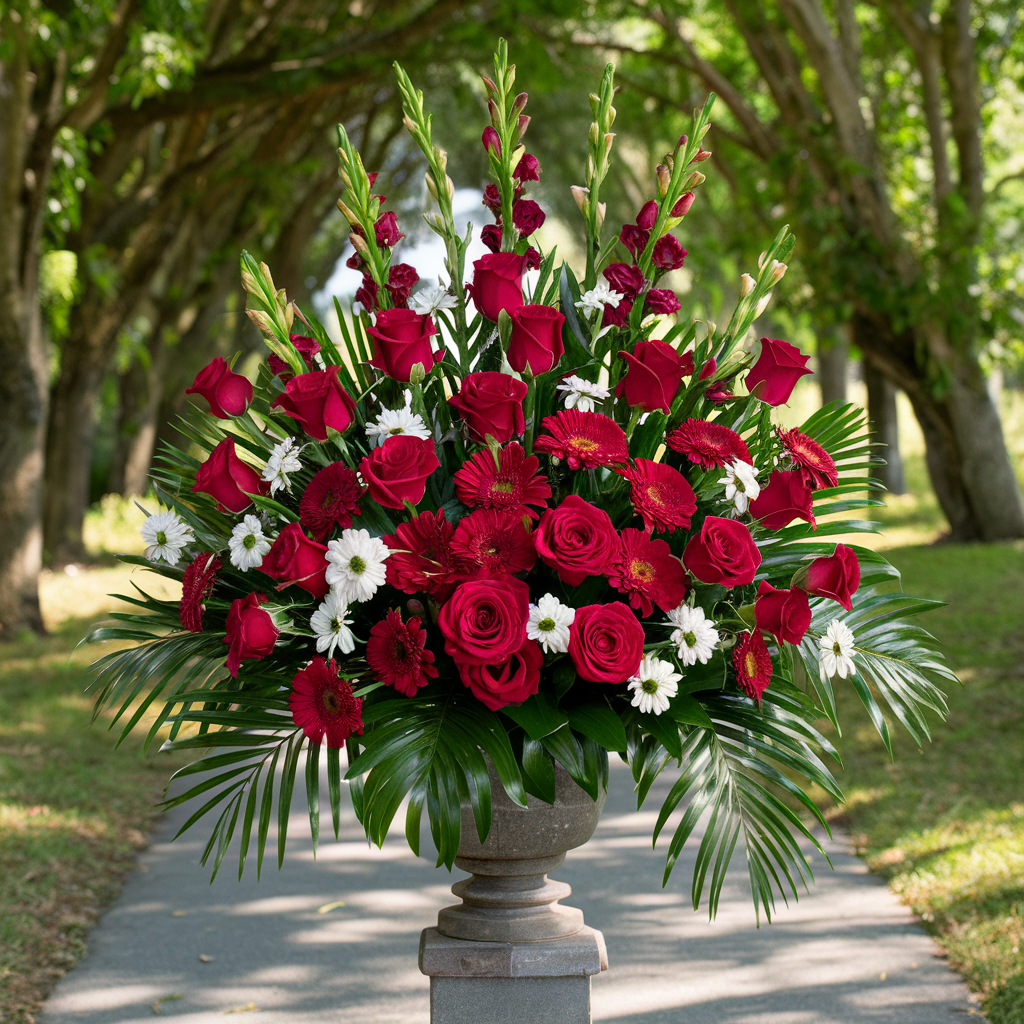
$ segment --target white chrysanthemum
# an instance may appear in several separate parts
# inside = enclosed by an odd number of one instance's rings
[[[643,713],[651,713],[659,715],[669,708],[669,699],[678,693],[678,685],[683,677],[670,662],[648,655],[643,658],[636,675],[629,679],[627,688],[633,692],[632,706],[637,707]]]
[[[528,638],[539,642],[546,653],[564,653],[568,652],[569,628],[575,619],[575,609],[562,604],[552,594],[546,594],[538,600],[537,604],[530,604],[527,631]]]
[[[602,281],[597,283],[594,288],[584,293],[575,305],[586,316],[603,313],[606,304],[618,305],[623,299],[624,295],[614,290],[606,283]]]
[[[179,562],[182,550],[195,539],[191,529],[173,510],[149,516],[141,528],[140,533],[146,545],[145,557],[154,562],[162,560],[173,566]]]
[[[856,671],[852,657],[854,646],[854,635],[847,625],[840,620],[834,620],[829,623],[825,635],[819,639],[820,657],[820,673],[822,681],[835,677],[848,678]]]
[[[610,395],[610,390],[597,384],[592,383],[576,375],[569,375],[555,389],[565,393],[565,407],[569,409],[576,408],[581,412],[590,412],[594,411],[596,401],[606,400]]]
[[[335,591],[331,591],[313,614],[310,621],[311,628],[317,636],[316,649],[319,653],[326,653],[326,659],[332,658],[336,648],[342,653],[351,653],[355,648],[355,637],[350,628],[352,621],[348,616],[348,605]]]
[[[720,640],[720,635],[713,622],[707,619],[703,610],[698,607],[691,607],[685,603],[668,613],[668,620],[676,626],[671,635],[671,641],[677,645],[679,657],[684,666],[693,666],[698,660],[702,665],[708,662]]]
[[[423,439],[429,440],[432,436],[422,417],[411,410],[412,395],[411,391],[405,390],[405,406],[399,410],[382,409],[376,421],[368,423],[365,429],[373,447],[381,445],[392,436],[404,434]]]
[[[270,495],[275,494],[278,490],[285,489],[290,490],[289,474],[299,471],[302,467],[298,456],[301,449],[293,437],[287,437],[273,448],[262,474],[262,479],[270,483]]]
[[[436,286],[431,286],[421,290],[411,298],[411,308],[418,313],[432,316],[437,310],[453,308],[457,305],[457,298],[450,294],[447,287],[439,282]]]
[[[232,565],[242,571],[259,567],[272,546],[270,540],[265,536],[261,519],[254,515],[248,513],[240,523],[233,528],[229,541],[230,559]]]
[[[751,501],[756,500],[760,493],[760,486],[756,479],[758,469],[750,464],[737,459],[725,467],[726,475],[721,481],[725,484],[725,495],[727,500],[733,501],[737,513],[742,514],[746,512]]]
[[[340,539],[329,541],[326,558],[329,563],[326,573],[326,581],[347,604],[368,600],[385,581],[386,574],[385,561],[390,554],[390,549],[378,538],[372,537],[366,529],[345,529]]]

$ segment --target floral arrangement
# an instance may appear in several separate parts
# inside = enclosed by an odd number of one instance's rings
[[[261,866],[277,793],[278,857],[283,859],[294,780],[303,756],[312,834],[318,840],[322,756],[336,834],[346,746],[350,795],[369,838],[381,844],[404,799],[408,842],[418,851],[424,807],[440,863],[452,864],[459,844],[461,804],[470,803],[482,839],[490,819],[489,761],[510,798],[553,800],[556,761],[595,799],[607,780],[607,753],[618,753],[631,767],[640,805],[663,769],[676,774],[654,833],[685,805],[668,846],[666,878],[697,821],[710,809],[692,889],[695,908],[707,886],[712,912],[737,841],[745,846],[754,902],[765,910],[810,873],[797,838],[815,840],[797,807],[826,824],[807,789],[842,796],[823,759],[837,753],[818,725],[837,722],[835,687],[853,686],[886,744],[895,719],[919,742],[928,735],[927,711],[945,712],[940,682],[954,678],[912,616],[932,605],[892,588],[897,574],[881,555],[841,539],[875,527],[842,514],[867,506],[872,451],[860,409],[826,406],[795,430],[776,427],[772,415],[808,371],[806,357],[784,340],[751,338],[751,327],[784,274],[793,238],[783,229],[742,287],[727,328],[685,320],[665,277],[688,257],[675,235],[700,187],[711,100],[653,175],[652,197],[619,233],[606,233],[600,192],[613,144],[613,69],[593,96],[585,185],[572,189],[584,221],[587,259],[582,278],[535,243],[545,212],[527,193],[542,171],[523,143],[530,118],[502,43],[486,85],[490,123],[481,134],[493,179],[482,196],[495,221],[481,232],[488,249],[462,290],[468,237],[454,223],[445,153],[435,145],[421,95],[398,67],[408,130],[427,158],[426,184],[437,205],[426,220],[445,242],[450,283],[418,288],[417,270],[391,258],[403,233],[341,127],[342,210],[363,282],[351,317],[338,308],[341,342],[275,288],[269,268],[242,256],[249,311],[271,350],[254,383],[215,358],[188,389],[210,406],[181,425],[191,448],[167,447],[154,472],[155,492],[167,508],[145,521],[145,558],[124,558],[182,583],[180,604],[139,594],[119,624],[94,630],[93,641],[132,641],[98,660],[99,706],[113,707],[126,735],[154,708],[148,743],[169,723],[168,748],[199,753],[178,775],[202,778],[168,804],[205,798],[185,826],[218,812],[204,858],[219,867],[234,833],[241,832],[240,874],[254,833]]]

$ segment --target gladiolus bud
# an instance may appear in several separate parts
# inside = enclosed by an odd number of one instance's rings
[[[600,138],[600,129],[598,124],[595,122],[591,124],[589,131],[589,143],[596,147]]]
[[[285,324],[290,332],[295,316],[295,307],[293,303],[289,302],[284,308],[284,312]],[[282,289],[281,295],[285,294]]]
[[[593,115],[596,117],[600,104],[600,97],[596,94],[592,93],[588,95]]]
[[[656,172],[658,183],[659,197],[663,198],[667,193],[671,175],[668,166],[660,163],[657,167]]]
[[[493,99],[488,99],[487,104],[490,117],[492,123],[496,128],[499,121],[498,109]]]
[[[364,238],[355,232],[351,232],[349,236],[349,241],[360,255],[366,258],[369,253],[369,248]]]
[[[672,152],[676,152],[680,149],[685,147],[688,140],[688,135],[684,134],[680,136],[674,151]]]
[[[528,99],[528,95],[526,92],[522,92],[515,97],[512,108],[513,113],[517,114],[522,112],[527,104]]]
[[[697,154],[692,158],[691,163],[700,163],[705,161],[711,157],[712,153],[703,149],[702,147],[699,147]]]
[[[264,333],[270,335],[274,333],[268,316],[263,311],[251,310],[247,309],[246,314],[255,325]]]
[[[689,190],[697,187],[703,183],[706,179],[706,176],[701,172],[694,170],[685,183],[683,187]]]
[[[597,217],[598,227],[603,226],[606,213],[606,203],[599,201],[597,211]]]
[[[763,265],[767,256],[767,251],[762,251],[758,258],[758,268],[761,268]]]
[[[743,298],[749,296],[755,288],[756,282],[754,278],[749,273],[745,273],[741,275],[740,297]]]
[[[437,233],[443,236],[445,235],[445,226],[443,220],[439,214],[435,212],[423,213],[423,218],[426,224]]]
[[[518,130],[520,139],[524,135],[532,118],[529,115],[521,114],[518,119]]]
[[[337,206],[351,226],[356,226],[359,222],[357,215],[345,204],[343,200],[339,199],[337,202]]]
[[[446,190],[449,200],[453,199],[455,191],[455,187],[451,178],[446,175],[445,178],[445,184]]]
[[[615,133],[609,133],[604,134],[604,157],[607,158],[610,153],[615,135]]]
[[[436,200],[439,198],[437,187],[431,174],[428,171],[425,175],[425,181],[428,191],[432,197]]]
[[[617,113],[615,108],[612,105],[609,109],[608,123],[609,127],[614,121]]]
[[[497,93],[497,88],[495,84],[491,79],[486,76],[481,76],[483,81],[489,92],[493,94]]]
[[[679,198],[673,207],[671,214],[672,217],[683,218],[691,207],[695,199],[695,195],[692,191],[688,191]]]
[[[403,117],[403,125],[410,133],[414,132],[416,128],[416,124],[407,115]]]
[[[435,150],[440,168],[445,171],[447,167],[448,157],[447,152],[438,147]]]
[[[588,180],[592,180],[596,174],[596,167],[594,162],[593,155],[588,153],[587,162],[587,168],[586,172]]]
[[[761,315],[767,307],[773,294],[769,292],[759,301],[755,312],[755,318]]]
[[[589,207],[589,189],[581,186],[571,186],[570,190],[579,209],[586,214]]]
[[[772,285],[777,284],[784,276],[788,268],[787,265],[776,260],[773,260],[770,268],[771,280]]]
[[[501,150],[500,140],[496,129],[492,126],[487,126],[482,133],[481,140],[484,147],[488,154],[496,156],[500,156]]]

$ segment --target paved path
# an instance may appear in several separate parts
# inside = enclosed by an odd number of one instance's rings
[[[251,870],[240,884],[229,866],[212,886],[197,862],[206,834],[169,841],[187,812],[178,809],[166,821],[115,904],[93,931],[87,957],[62,980],[47,1004],[39,1024],[130,1024],[153,1021],[155,1012],[185,1024],[223,1023],[225,1011],[258,1008],[263,1024],[428,1024],[428,983],[415,966],[419,933],[452,898],[448,873],[412,856],[398,834],[381,850],[369,849],[350,810],[344,815],[342,842],[323,844],[314,863],[303,814],[294,814],[284,870],[266,864],[262,883]],[[663,853],[651,850],[649,835],[654,813],[633,813],[628,771],[614,766],[608,804],[594,840],[571,854],[555,876],[570,883],[589,924],[605,931],[611,969],[593,982],[594,1020],[627,1024],[943,1024],[977,1017],[962,981],[935,954],[936,946],[882,883],[839,846],[830,851],[836,871],[817,861],[818,885],[770,925],[756,930],[742,866],[730,876],[716,922],[688,907],[690,860],[682,859],[667,890],[660,887]],[[338,901],[344,904],[320,914],[319,909]]]

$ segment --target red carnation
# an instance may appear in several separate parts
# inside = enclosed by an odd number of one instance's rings
[[[237,599],[232,603],[227,616],[224,643],[229,645],[229,652],[226,663],[229,673],[237,678],[241,661],[248,659],[261,659],[270,654],[276,643],[279,633],[269,613],[259,607],[269,599],[263,593],[251,593],[242,598]]]
[[[336,462],[318,471],[312,478],[302,495],[299,508],[300,520],[302,524],[316,540],[323,541],[335,528],[346,529],[352,525],[352,516],[361,514],[358,504],[359,498],[367,491],[359,482],[356,473],[342,463]]]
[[[497,224],[486,225],[481,229],[480,240],[492,253],[497,253],[501,251],[502,231],[501,226]]]
[[[672,467],[645,459],[634,459],[633,467],[622,471],[622,475],[632,484],[631,499],[635,509],[643,518],[647,531],[662,530],[674,532],[676,528],[688,529],[696,509],[696,499],[693,489],[682,474]]]
[[[786,451],[798,469],[806,485],[811,489],[830,488],[838,485],[838,472],[834,461],[827,451],[817,442],[797,429],[785,430],[778,428],[778,436]]]
[[[552,436],[539,436],[534,443],[535,451],[547,453],[566,461],[572,470],[625,463],[628,458],[628,441],[624,430],[609,417],[602,414],[571,409],[562,411],[543,419],[542,428]]]
[[[682,603],[687,591],[687,575],[680,561],[672,554],[668,544],[663,540],[653,540],[643,531],[625,528],[621,533],[619,551],[604,570],[610,584],[621,592],[629,594],[631,607],[640,609],[642,616],[652,615],[654,603],[667,612],[676,608]]]
[[[434,653],[425,649],[427,631],[422,627],[420,618],[412,617],[404,624],[398,610],[390,610],[384,619],[372,626],[367,642],[366,655],[367,662],[376,679],[407,696],[414,696],[418,687],[426,686],[430,678],[438,677],[438,670],[433,666]]]
[[[552,492],[548,481],[538,473],[539,459],[533,455],[526,458],[524,448],[517,442],[512,442],[501,449],[497,466],[491,450],[476,452],[454,475],[456,494],[460,501],[471,507],[498,509],[518,516],[527,515],[534,519],[540,518],[536,508],[544,508]]]
[[[801,376],[813,372],[805,367],[810,357],[802,355],[797,347],[785,341],[761,338],[761,353],[758,360],[748,373],[745,382],[750,394],[771,406],[777,406],[788,401],[797,382]]]
[[[459,522],[452,540],[452,551],[457,559],[485,570],[491,575],[513,574],[532,570],[537,558],[532,536],[525,528],[522,517],[491,509],[481,509],[466,516]]]
[[[635,259],[645,248],[649,238],[649,232],[636,224],[625,224],[620,233],[619,240]]]
[[[202,620],[203,602],[211,595],[217,571],[222,567],[221,561],[214,553],[202,552],[185,569],[182,580],[182,595],[179,606],[179,616],[183,627],[191,632],[202,632]]]
[[[763,579],[759,586],[755,607],[756,626],[774,635],[778,641],[799,644],[810,626],[812,618],[807,593],[798,587],[790,589],[775,589]]]
[[[853,549],[845,545],[837,544],[832,555],[816,558],[809,566],[804,586],[808,593],[829,598],[839,603],[848,611],[852,610],[852,597],[859,588],[861,576],[860,566],[856,554]]]
[[[354,696],[350,682],[340,676],[334,658],[328,663],[319,655],[305,668],[296,673],[292,680],[292,691],[288,699],[293,719],[312,743],[320,744],[326,741],[327,748],[341,748],[352,733],[363,734],[362,700]]]
[[[772,662],[760,629],[752,632],[743,634],[743,638],[734,651],[732,661],[739,685],[748,696],[760,705],[762,693],[770,686],[773,670]]]
[[[781,530],[796,518],[803,519],[813,527],[816,523],[813,511],[813,494],[798,471],[778,471],[771,473],[766,487],[762,489],[757,499],[750,503],[749,510],[753,518],[760,520],[760,525],[769,530]]]
[[[471,567],[455,558],[451,545],[455,529],[454,525],[448,522],[443,509],[436,512],[425,511],[407,523],[400,524],[393,535],[384,536],[383,541],[393,551],[386,562],[386,580],[389,585],[408,594],[427,592],[440,602],[447,600],[456,584],[469,574]]]
[[[666,443],[669,448],[685,456],[705,470],[728,465],[737,460],[752,464],[748,447],[738,434],[721,424],[690,418],[666,436]]]
[[[539,691],[540,671],[544,657],[540,646],[532,640],[526,640],[520,648],[507,659],[499,664],[458,664],[460,677],[476,698],[493,711],[510,704],[519,704]]]

